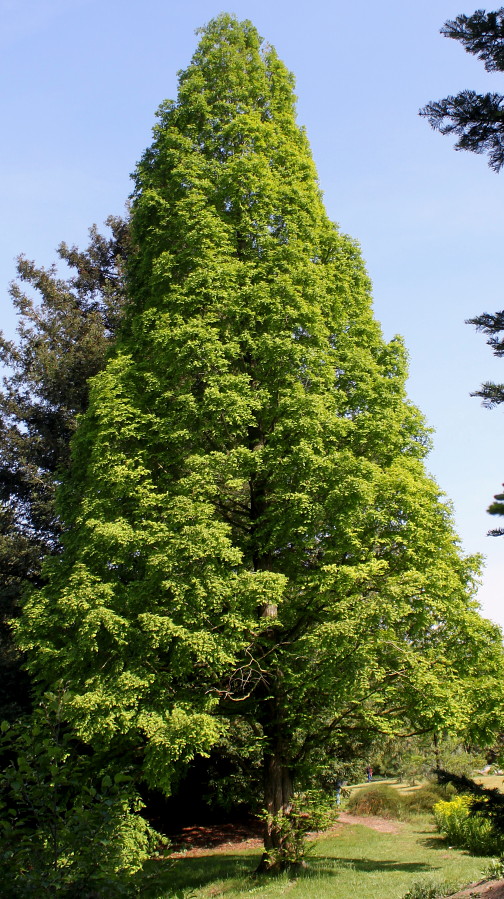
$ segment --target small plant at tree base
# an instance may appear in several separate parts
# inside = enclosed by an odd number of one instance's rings
[[[129,895],[132,874],[139,870],[153,848],[156,836],[139,813],[142,803],[132,789],[131,778],[123,773],[107,774],[95,757],[79,752],[71,736],[61,723],[62,695],[47,695],[31,717],[15,727],[3,722],[1,738],[3,752],[11,759],[2,774],[0,798],[0,820],[2,880],[3,898],[10,899],[32,896],[39,898],[55,894],[90,899]]]
[[[307,845],[307,834],[326,830],[335,822],[337,815],[333,802],[324,794],[318,791],[308,791],[295,798],[288,812],[282,810],[274,816],[266,812],[261,816],[270,831],[278,835],[278,847],[269,848],[263,855],[257,873],[275,873],[279,871],[304,867],[306,858],[313,850],[315,844]]]

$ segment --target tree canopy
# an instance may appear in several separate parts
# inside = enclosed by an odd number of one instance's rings
[[[372,312],[370,286],[357,245],[327,218],[305,132],[296,124],[292,76],[250,23],[222,14],[202,29],[200,43],[188,68],[180,74],[178,99],[161,105],[153,141],[137,167],[131,219],[132,242],[124,320],[105,367],[89,381],[89,401],[72,441],[72,459],[57,496],[63,551],[45,564],[46,585],[27,599],[17,635],[39,689],[62,682],[65,688],[64,714],[80,739],[103,751],[134,754],[148,783],[168,791],[179,765],[210,750],[234,718],[243,721],[263,755],[267,817],[265,867],[287,860],[288,850],[279,817],[290,815],[294,781],[321,751],[338,754],[349,740],[366,741],[371,733],[473,727],[483,736],[496,720],[502,660],[498,630],[478,616],[472,597],[477,560],[462,557],[448,509],[423,464],[430,440],[420,414],[405,396],[406,360],[400,339],[385,342]]]

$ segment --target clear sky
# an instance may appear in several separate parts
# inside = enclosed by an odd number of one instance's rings
[[[155,110],[163,99],[176,97],[177,71],[187,65],[196,45],[195,29],[223,10],[251,20],[297,77],[298,121],[307,128],[329,216],[360,242],[374,287],[375,311],[387,338],[402,333],[410,354],[409,393],[436,431],[428,467],[453,503],[457,527],[466,551],[483,553],[488,559],[480,597],[485,615],[504,625],[504,538],[486,537],[487,528],[500,524],[484,512],[504,478],[502,451],[502,410],[486,411],[470,393],[484,380],[504,380],[504,363],[494,358],[481,335],[463,321],[476,314],[503,308],[503,211],[504,173],[496,175],[487,166],[485,157],[453,152],[451,138],[434,133],[416,111],[427,102],[466,89],[504,91],[504,76],[486,73],[481,63],[438,32],[444,21],[481,6],[460,0],[363,0],[355,5],[337,0],[317,0],[297,5],[291,0],[234,0],[225,6],[201,0],[0,0],[0,67],[3,85],[0,99],[2,240],[0,245],[1,327],[11,337],[16,324],[6,289],[20,251],[43,266],[52,263],[60,240],[84,246],[89,225],[121,212],[131,188],[129,175],[150,139]]]

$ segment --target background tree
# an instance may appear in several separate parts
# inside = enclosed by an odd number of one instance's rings
[[[372,314],[369,283],[357,247],[327,219],[305,133],[296,123],[292,76],[251,25],[224,14],[207,25],[190,66],[180,76],[178,101],[162,105],[152,144],[138,166],[131,222],[134,248],[128,270],[128,304],[122,329],[105,369],[91,380],[89,406],[73,439],[72,464],[59,493],[64,552],[46,563],[47,586],[31,595],[19,627],[19,643],[29,656],[29,670],[43,687],[63,680],[67,688],[65,715],[80,738],[102,751],[138,754],[147,783],[168,790],[181,763],[209,751],[236,718],[261,752],[267,820],[263,868],[274,868],[292,861],[297,841],[288,834],[295,780],[312,764],[381,730],[426,730],[460,724],[474,712],[471,692],[477,675],[488,688],[478,723],[480,730],[493,726],[503,662],[497,629],[477,616],[471,596],[476,561],[461,558],[448,511],[422,464],[429,442],[420,414],[405,398],[406,365],[400,340],[385,343]]]
[[[433,128],[444,134],[455,134],[459,138],[454,147],[458,150],[469,150],[479,154],[488,153],[490,167],[498,173],[504,163],[504,97],[497,93],[478,94],[470,90],[465,90],[454,96],[449,96],[439,101],[430,102],[420,111],[420,115],[425,116]],[[475,55],[483,61],[488,72],[504,72],[504,7],[497,11],[487,13],[483,10],[477,10],[472,16],[460,15],[454,20],[447,21],[440,32],[447,37],[460,41],[468,53]]]
[[[124,300],[123,266],[129,250],[128,223],[112,216],[107,221],[111,236],[102,236],[94,226],[91,230],[89,247],[83,253],[62,243],[58,251],[59,257],[74,272],[66,279],[60,277],[55,266],[46,271],[21,256],[18,261],[18,278],[11,288],[12,299],[19,316],[18,341],[9,341],[0,333],[0,360],[7,370],[0,395],[0,564],[3,576],[0,588],[0,718],[16,719],[28,700],[28,684],[20,671],[19,656],[12,642],[9,621],[17,612],[20,594],[27,584],[42,585],[41,565],[44,556],[60,552],[60,522],[55,506],[55,490],[62,472],[69,467],[70,438],[75,429],[77,416],[87,407],[87,379],[103,367],[110,340],[116,332]],[[36,299],[26,293],[27,288],[34,292]]]
[[[483,331],[488,337],[487,342],[496,356],[500,357],[504,356],[504,342],[500,336],[504,328],[504,309],[494,314],[486,313],[469,320],[468,323],[474,324],[478,330]],[[481,397],[484,406],[491,409],[504,402],[504,385],[493,382],[486,382],[472,395]],[[486,509],[490,514],[500,516],[504,515],[504,493],[494,495],[494,502]],[[489,531],[490,536],[504,536],[504,528],[498,527]]]
[[[498,173],[504,163],[504,96],[496,93],[481,95],[466,90],[457,95],[427,104],[419,113],[427,118],[431,126],[444,134],[455,134],[459,136],[455,149],[469,150],[480,154],[488,152],[490,167]],[[504,7],[489,13],[479,9],[471,16],[461,15],[452,21],[447,21],[441,31],[445,36],[461,41],[467,52],[475,55],[484,62],[486,70],[490,72],[504,72]],[[499,336],[504,329],[504,309],[494,314],[484,313],[467,321],[486,334],[494,354],[500,357],[504,354],[504,344]],[[486,382],[473,395],[482,397],[484,406],[492,408],[504,401],[504,385]],[[493,515],[504,515],[504,494],[497,494],[487,511]],[[488,531],[491,536],[504,536],[504,528],[498,528]]]

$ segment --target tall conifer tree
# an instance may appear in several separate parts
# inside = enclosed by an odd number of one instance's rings
[[[357,247],[327,219],[305,133],[295,121],[292,76],[251,25],[224,14],[207,25],[190,66],[181,74],[178,100],[162,105],[152,144],[138,166],[132,214],[133,244],[126,323],[106,368],[91,381],[90,404],[74,439],[72,473],[59,495],[66,551],[50,563],[49,586],[29,599],[20,629],[20,643],[30,654],[30,668],[43,686],[61,679],[67,687],[66,714],[84,741],[142,749],[145,778],[168,791],[175,766],[197,753],[207,753],[234,714],[250,722],[264,753],[265,805],[271,815],[266,834],[266,866],[289,856],[278,814],[289,815],[296,773],[321,750],[334,753],[351,731],[352,737],[405,724],[411,731],[448,725],[471,711],[459,677],[482,671],[488,686],[500,671],[495,632],[472,611],[472,565],[460,557],[450,518],[422,464],[428,441],[419,412],[404,398],[405,358],[399,339],[385,344],[371,310],[370,287]]]

